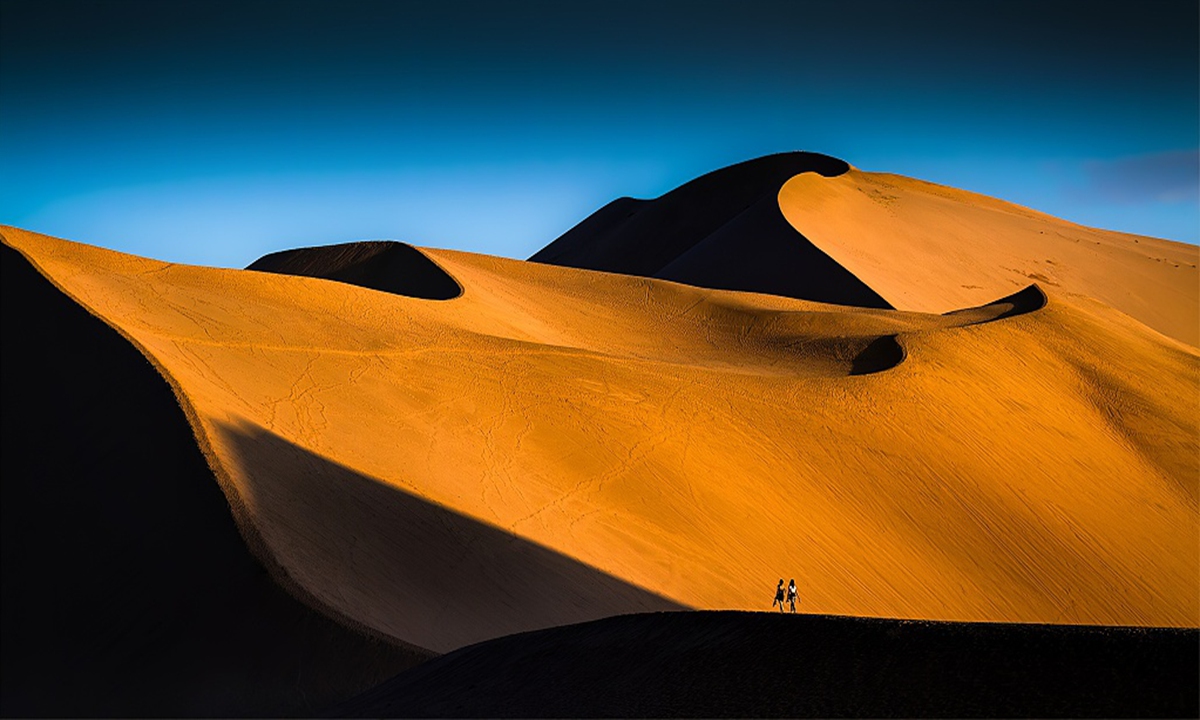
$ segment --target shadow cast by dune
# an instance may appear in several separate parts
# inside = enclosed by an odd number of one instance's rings
[[[680,609],[681,605],[543,546],[444,507],[315,454],[255,424],[217,425],[218,441],[238,464],[247,505],[256,508],[256,522],[286,572],[337,610],[353,617],[370,618],[371,625],[400,639],[440,651],[500,635],[631,612]]]
[[[849,171],[846,162],[817,153],[795,152],[767,156],[714,171],[653,200],[618,199],[593,214],[531,257],[530,261],[663,279],[709,288],[767,293],[811,301],[883,309],[892,308],[881,296],[794,229],[783,216],[777,198],[780,188],[790,178],[807,171],[831,178]]]
[[[1200,684],[1199,633],[1195,630],[910,621],[747,612],[689,612],[633,615],[506,637],[461,649],[407,671],[363,695],[327,711],[333,717],[1196,717]]]
[[[896,335],[880,336],[874,340],[855,356],[851,362],[850,375],[862,375],[880,372],[894,368],[904,361],[907,356],[904,348],[899,341]]]
[[[418,249],[403,243],[392,241],[366,241],[288,250],[266,255],[248,266],[249,270],[327,279],[408,297],[430,300],[450,300],[462,295],[462,287],[454,278]]]
[[[975,315],[985,315],[981,319],[968,321],[963,325],[971,325],[992,322],[1035,312],[1044,308],[1049,302],[1048,295],[1036,284],[1032,284],[1019,291],[981,306],[948,312],[943,315],[949,317],[963,316],[969,318]]]
[[[0,645],[0,714],[7,716],[213,716],[298,715],[347,697],[432,654],[399,648],[348,629],[299,602],[276,585],[242,540],[225,499],[168,384],[131,343],[55,288],[16,251],[2,247],[3,375],[3,448],[0,458],[2,641]]]

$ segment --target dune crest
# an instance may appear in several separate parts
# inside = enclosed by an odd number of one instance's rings
[[[874,308],[891,308],[876,292],[795,231],[782,216],[776,197],[784,182],[799,174],[834,178],[851,170],[846,162],[816,153],[796,152],[768,156],[730,166],[702,176],[654,200],[619,199],[601,209],[529,258],[535,262],[663,279],[701,287],[766,293],[813,301]]]
[[[243,539],[255,527],[235,524],[230,505],[203,456],[192,427],[166,381],[129,341],[60,292],[9,245],[0,248],[4,319],[3,438],[0,508],[2,513],[3,669],[0,708],[4,716],[141,716],[306,715],[432,656],[429,652],[382,642],[380,634],[344,617],[333,619],[281,588]],[[305,679],[304,692],[296,692],[297,677]]]
[[[418,249],[406,244],[392,241],[364,241],[327,246],[303,248],[278,252],[264,256],[248,266],[247,270],[329,279],[404,296],[432,300],[450,300],[462,294],[462,288],[454,279]]]
[[[851,170],[835,177],[799,173],[781,186],[777,200],[787,222],[799,233],[902,310],[942,313],[979,303],[1034,281],[1057,292],[1092,297],[1175,339],[1195,347],[1200,344],[1200,248],[1184,243],[1084,227],[997,199],[900,176]]]

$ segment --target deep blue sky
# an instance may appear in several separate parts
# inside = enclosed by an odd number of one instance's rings
[[[0,223],[172,261],[235,267],[282,248],[377,237],[524,258],[617,195],[652,197],[709,170],[768,153],[804,148],[838,156],[863,169],[894,172],[987,193],[1088,225],[1200,242],[1200,35],[1196,0],[1143,2],[704,2],[314,2],[74,2],[1,0],[0,21]]]

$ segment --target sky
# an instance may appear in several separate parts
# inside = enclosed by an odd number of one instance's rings
[[[616,196],[655,197],[707,171],[770,153],[805,149],[836,156],[863,170],[893,172],[992,195],[1086,225],[1200,243],[1200,6],[1193,0],[1116,3],[1009,0],[809,3],[798,0],[491,2],[185,0],[125,1],[0,0],[0,223],[167,261],[240,268],[269,251],[374,238],[524,259]]]

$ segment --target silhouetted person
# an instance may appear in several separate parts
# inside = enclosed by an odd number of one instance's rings
[[[785,591],[783,585],[783,579],[780,579],[777,586],[773,603],[773,607],[778,604],[779,611],[784,612]]]
[[[790,579],[788,584],[786,600],[790,605],[790,613],[796,613],[797,590],[794,579]],[[782,608],[782,602],[781,604],[781,610]]]

